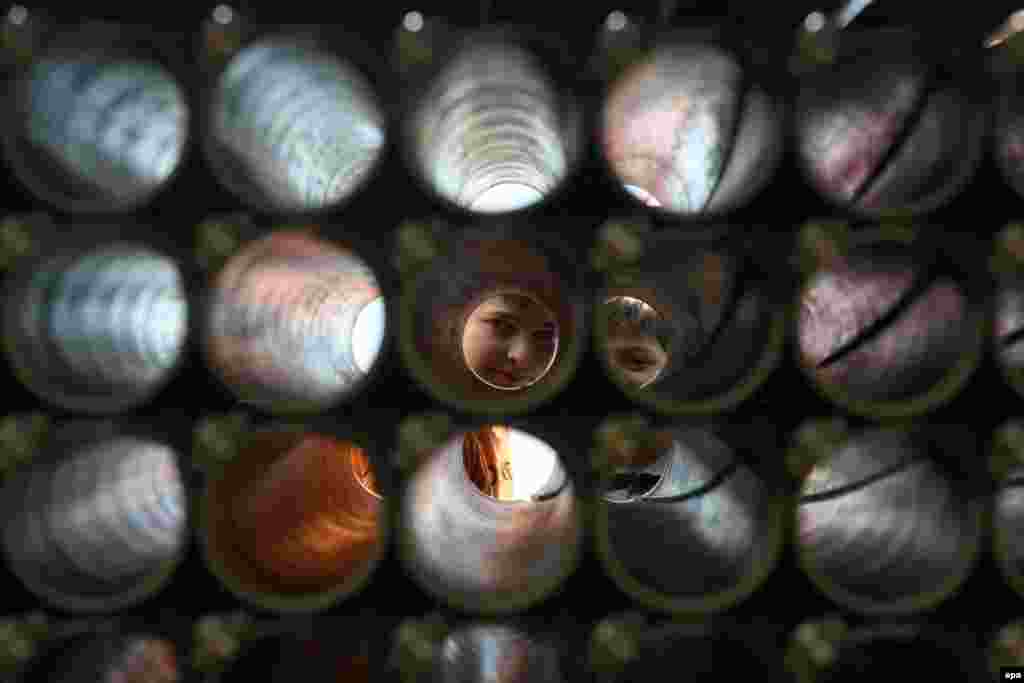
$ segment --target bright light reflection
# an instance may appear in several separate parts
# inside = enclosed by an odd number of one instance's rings
[[[469,208],[474,211],[485,213],[494,213],[518,210],[539,202],[543,199],[543,195],[536,189],[528,185],[517,183],[501,183],[490,188],[477,197],[472,203]]]

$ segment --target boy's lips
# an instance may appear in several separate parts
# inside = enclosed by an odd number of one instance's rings
[[[506,384],[514,384],[522,382],[523,379],[521,375],[516,374],[500,369],[493,368],[489,370],[490,376],[499,383]]]

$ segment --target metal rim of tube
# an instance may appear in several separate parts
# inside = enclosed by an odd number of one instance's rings
[[[402,161],[421,189],[435,201],[459,214],[476,218],[529,214],[547,207],[570,186],[584,159],[587,142],[584,127],[584,111],[572,88],[576,74],[569,57],[556,37],[549,36],[531,26],[507,25],[503,24],[459,32],[453,44],[439,47],[443,52],[418,84],[413,84],[412,92],[403,103],[398,118],[396,139]],[[423,170],[414,122],[426,95],[439,76],[467,49],[486,44],[508,45],[521,49],[537,62],[542,78],[551,86],[556,104],[555,113],[563,125],[556,133],[567,149],[565,172],[539,200],[514,209],[495,212],[480,211],[470,208],[472,202],[463,204],[442,192]],[[507,181],[500,180],[489,185],[482,194]]]
[[[620,195],[636,210],[657,215],[665,220],[686,223],[688,229],[713,229],[702,224],[706,221],[720,219],[743,208],[762,194],[783,161],[786,152],[785,133],[787,122],[786,105],[776,96],[764,89],[758,81],[748,84],[748,90],[761,89],[776,114],[770,125],[774,130],[775,148],[768,163],[769,168],[755,190],[745,200],[734,206],[728,205],[712,210],[703,210],[692,213],[672,212],[661,206],[651,206],[626,189],[626,184],[614,168],[601,142],[605,137],[606,126],[604,120],[605,105],[621,83],[620,76],[603,84],[600,95],[600,104],[592,135],[598,150],[597,156],[603,175],[612,180]],[[662,49],[680,44],[708,45],[734,61],[746,78],[750,76],[751,66],[743,51],[729,42],[721,43],[716,41],[729,38],[716,33],[706,34],[696,31],[674,29],[669,31],[648,32],[639,61],[653,57]],[[732,158],[731,152],[717,182],[721,182]],[[740,93],[739,105],[743,105],[744,93]],[[738,122],[742,119],[743,114],[742,107],[738,113]],[[738,123],[734,134],[738,135],[740,127]],[[735,139],[728,144],[734,145]]]
[[[139,241],[116,240],[93,248],[78,249],[64,256],[55,257],[61,269],[73,266],[80,259],[116,246],[128,246],[150,251],[152,256],[161,258],[173,265],[181,277],[182,293],[186,308],[186,338],[173,364],[166,369],[160,379],[154,382],[144,391],[133,394],[120,392],[99,398],[95,396],[84,396],[54,395],[53,386],[37,377],[34,368],[25,362],[15,343],[18,327],[15,319],[19,316],[8,308],[6,297],[0,297],[0,304],[3,308],[0,321],[0,347],[13,373],[22,386],[43,401],[67,410],[98,416],[119,413],[147,404],[178,376],[187,360],[193,314],[191,310],[193,302],[188,292],[187,274],[181,269],[179,261],[171,254]],[[20,273],[9,291],[21,292],[30,287],[30,282],[39,268],[48,268],[36,261],[32,268],[26,269]]]
[[[841,388],[828,386],[818,382],[811,371],[804,367],[799,358],[798,328],[802,298],[807,285],[805,281],[799,288],[788,313],[788,332],[793,337],[792,351],[795,364],[811,386],[823,399],[856,415],[873,419],[904,418],[916,417],[941,406],[953,399],[966,385],[983,360],[987,349],[989,314],[972,299],[959,282],[956,283],[966,301],[967,317],[972,319],[973,337],[969,351],[961,354],[956,364],[947,370],[946,374],[929,389],[918,395],[906,400],[875,401],[852,398],[844,394]],[[883,228],[867,230],[858,235],[856,244],[868,244],[875,240],[892,241],[911,246],[914,240],[913,235],[909,233],[900,234]]]
[[[361,591],[370,581],[387,552],[391,535],[391,508],[393,504],[389,496],[383,496],[377,520],[378,548],[361,569],[339,585],[323,591],[296,595],[276,594],[250,590],[242,580],[232,574],[211,546],[208,528],[210,514],[209,510],[213,502],[209,494],[209,482],[202,486],[202,492],[196,496],[195,532],[199,537],[199,545],[204,565],[229,592],[242,601],[259,608],[281,614],[305,614],[324,611]],[[315,425],[287,424],[279,423],[275,426],[257,429],[246,436],[246,443],[252,443],[263,434],[290,431],[304,432],[309,431],[348,441],[369,453],[366,442],[355,435],[338,429],[336,433],[317,431]]]
[[[160,564],[158,568],[141,580],[136,586],[115,595],[104,595],[96,597],[86,597],[67,594],[55,589],[40,581],[34,575],[22,572],[18,564],[10,561],[5,548],[1,553],[6,559],[11,572],[34,594],[56,607],[72,612],[102,614],[112,613],[122,609],[133,607],[152,597],[170,583],[178,568],[182,566],[189,551],[189,533],[183,530],[181,543],[172,558]],[[186,484],[186,495],[188,499],[185,511],[185,530],[194,518],[191,511],[194,494],[190,486]],[[175,449],[175,455],[179,471],[184,476],[186,470],[182,456]]]
[[[592,333],[592,344],[607,377],[633,402],[647,406],[665,415],[704,415],[728,410],[748,399],[763,385],[780,364],[785,354],[785,348],[790,326],[789,316],[785,310],[777,309],[768,313],[770,319],[768,336],[758,359],[746,377],[726,392],[704,400],[676,400],[657,393],[652,385],[641,387],[632,386],[609,366],[605,349],[605,324],[599,316],[595,318]],[[604,289],[596,301],[595,308],[601,310],[600,303],[608,297]]]
[[[568,336],[568,343],[559,347],[559,351],[547,374],[538,382],[520,391],[502,391],[492,399],[486,401],[464,398],[457,389],[453,389],[433,372],[430,362],[416,348],[416,315],[420,297],[418,282],[427,275],[430,265],[412,281],[404,285],[397,299],[398,311],[397,329],[399,354],[405,368],[414,380],[437,400],[470,414],[501,416],[522,415],[548,402],[565,389],[575,375],[582,360],[588,338],[587,325],[587,313],[577,300],[576,283],[570,282],[566,288],[566,295],[575,314],[575,327]]]
[[[693,598],[678,597],[663,593],[645,585],[630,574],[627,567],[616,557],[609,532],[609,504],[603,501],[599,493],[592,497],[590,504],[592,512],[590,517],[594,522],[595,549],[602,566],[619,589],[638,602],[652,609],[675,614],[708,614],[723,611],[741,602],[763,585],[778,565],[785,545],[787,514],[787,507],[785,499],[766,490],[769,500],[768,507],[770,516],[767,549],[762,562],[754,566],[741,581],[731,588],[713,595]]]
[[[468,614],[487,616],[508,615],[534,607],[559,590],[574,573],[582,560],[587,532],[586,528],[588,516],[584,500],[574,489],[572,493],[575,509],[572,515],[576,525],[575,541],[565,550],[559,572],[548,576],[544,584],[533,586],[506,600],[483,593],[475,595],[466,590],[466,595],[448,594],[434,588],[419,568],[419,551],[410,525],[404,521],[405,507],[417,475],[424,463],[444,452],[450,443],[450,439],[435,450],[411,472],[402,484],[396,499],[400,502],[394,507],[399,529],[396,540],[397,556],[407,575],[426,593]],[[553,448],[544,436],[516,425],[512,427],[544,441]],[[475,486],[470,485],[470,495],[485,496]],[[561,464],[566,473],[567,481],[572,481],[569,471]]]
[[[266,27],[246,37],[240,46],[223,65],[212,74],[196,99],[196,139],[200,155],[219,185],[233,197],[253,210],[278,215],[323,216],[349,204],[366,191],[381,174],[394,137],[391,120],[384,96],[376,84],[383,80],[382,74],[372,67],[373,63],[383,61],[371,53],[357,36],[337,27],[294,25],[286,29]],[[223,75],[236,58],[247,50],[269,42],[294,43],[318,48],[353,72],[366,87],[373,105],[379,114],[384,140],[364,174],[342,197],[321,207],[283,207],[257,198],[258,193],[249,181],[236,182],[236,174],[222,158],[225,152],[214,134],[215,103]],[[344,50],[337,48],[338,44],[345,45]]]
[[[1014,592],[1024,598],[1024,576],[1014,569],[1013,555],[1010,550],[1014,542],[1005,525],[998,524],[997,505],[1003,490],[1000,486],[994,494],[992,504],[985,509],[987,528],[992,529],[991,551],[999,571],[1004,580]]]
[[[985,529],[988,516],[985,503],[979,500],[970,500],[966,504],[971,535],[961,547],[958,559],[959,567],[934,589],[922,592],[904,599],[890,602],[881,602],[865,598],[847,590],[814,567],[808,553],[800,543],[800,530],[797,518],[800,503],[797,495],[790,511],[790,539],[793,544],[797,566],[818,590],[832,601],[853,611],[867,616],[888,617],[892,616],[899,617],[929,610],[951,597],[970,576],[976,563],[980,560],[986,534]]]
[[[796,165],[806,186],[812,189],[824,201],[838,211],[871,220],[878,220],[890,218],[899,220],[912,216],[924,215],[943,207],[966,187],[982,165],[987,153],[991,114],[981,107],[971,107],[971,119],[964,124],[970,131],[969,153],[966,159],[958,164],[959,172],[947,180],[947,184],[925,200],[900,208],[871,210],[852,202],[844,202],[833,196],[819,190],[805,158],[798,154]],[[880,35],[890,40],[913,41],[920,37],[915,32],[900,28],[885,28],[863,29],[852,27],[844,30],[843,50],[847,50],[858,43],[872,45]],[[800,138],[800,113],[803,109],[803,89],[806,84],[801,84],[794,102],[789,139]]]
[[[0,137],[1,155],[16,177],[33,195],[63,211],[87,214],[128,213],[147,206],[173,184],[190,160],[194,139],[194,109],[178,68],[168,63],[158,34],[151,29],[134,24],[130,26],[132,35],[126,38],[120,30],[123,26],[111,23],[94,21],[59,31],[37,58],[83,48],[98,50],[104,54],[141,57],[164,72],[180,93],[186,114],[184,141],[173,170],[160,184],[149,191],[129,199],[118,201],[109,198],[74,200],[52,191],[48,182],[35,173],[23,160],[25,142],[17,132],[21,129],[21,122],[17,117],[19,107],[11,107],[0,117],[5,123],[5,130]],[[4,90],[11,101],[20,101],[24,74],[17,74]]]

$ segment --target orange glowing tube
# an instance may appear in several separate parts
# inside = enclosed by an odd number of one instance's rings
[[[224,470],[221,476],[209,486],[207,500],[207,547],[241,591],[249,594],[286,596],[332,592],[349,585],[359,576],[364,576],[382,549],[380,507],[382,500],[366,454],[354,444],[324,435],[293,432],[269,432],[258,435]]]

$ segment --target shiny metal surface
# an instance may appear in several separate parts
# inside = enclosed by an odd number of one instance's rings
[[[993,525],[995,532],[995,555],[1002,571],[1012,583],[1018,585],[1024,574],[1024,485],[1024,468],[1017,467],[1012,469],[1001,483],[995,497],[993,513]]]
[[[9,163],[32,192],[64,209],[123,209],[137,207],[166,185],[182,161],[189,136],[189,110],[185,94],[172,75],[156,62],[107,54],[101,47],[77,52],[66,51],[39,58],[17,85],[15,105],[20,124],[6,150]]]
[[[60,252],[37,264],[9,289],[4,299],[4,349],[20,380],[42,399],[65,408],[90,413],[110,413],[128,409],[147,400],[169,379],[184,353],[188,328],[188,308],[181,271],[172,259],[147,247],[124,242],[119,242],[83,252]]]
[[[996,347],[996,356],[999,363],[1006,369],[1012,371],[1019,371],[1024,368],[1024,345],[1021,333],[1024,328],[1024,283],[1015,281],[1002,284],[996,293],[993,326],[993,334]]]
[[[914,37],[896,30],[869,32],[844,39],[842,53],[835,64],[810,77],[802,86],[796,113],[797,149],[800,161],[812,186],[834,203],[866,215],[879,215],[894,211],[914,213],[930,211],[948,200],[978,167],[986,115],[969,101],[964,89],[930,63]]]
[[[14,571],[30,589],[60,606],[101,611],[116,608],[145,597],[140,591],[179,557],[187,541],[187,495],[174,452],[163,444],[128,435],[64,445],[57,458],[32,467],[16,475],[3,489],[3,503],[8,513],[3,535],[4,552]]]
[[[531,606],[562,582],[573,568],[582,538],[582,523],[572,484],[556,472],[542,492],[530,501],[501,501],[481,493],[468,477],[463,458],[463,435],[458,435],[434,453],[414,474],[402,499],[403,561],[415,580],[433,594],[450,603],[474,611],[501,611]],[[552,488],[560,480],[564,485]]]
[[[566,179],[579,154],[580,134],[575,112],[566,111],[574,105],[567,105],[535,56],[516,44],[481,40],[467,45],[437,76],[407,122],[407,138],[415,168],[434,192],[463,208],[480,213],[497,213],[524,208],[542,201]],[[483,195],[501,184],[518,185],[519,195],[493,203]]]
[[[208,118],[207,154],[223,184],[252,206],[279,211],[317,211],[339,206],[367,180],[384,148],[386,121],[370,84],[354,67],[315,43],[297,37],[277,36],[251,44],[236,54],[221,76],[212,95]]]
[[[620,471],[604,491],[601,515],[606,515],[609,548],[617,562],[642,586],[668,596],[695,598],[728,591],[771,562],[775,549],[773,524],[777,524],[765,486],[749,468],[739,463],[728,446],[706,431],[693,429],[672,430],[673,444],[657,461],[643,468]],[[634,491],[620,484],[634,479],[639,482]],[[639,485],[645,479],[654,486]],[[654,475],[650,480],[636,475]]]
[[[781,156],[781,119],[776,104],[756,86],[746,90],[739,64],[728,54],[711,45],[670,43],[656,48],[650,56],[628,68],[612,86],[602,111],[602,149],[615,174],[624,185],[642,189],[648,196],[644,202],[676,214],[692,216],[734,208],[747,201],[767,182]]]
[[[552,645],[510,626],[495,624],[486,624],[463,628],[448,636],[443,643],[435,677],[437,683],[558,683],[565,680],[562,673],[558,653]]]
[[[998,111],[995,121],[993,140],[995,158],[1006,180],[1018,194],[1024,194],[1024,100],[1021,79],[1018,77],[1008,83],[998,102]]]
[[[930,279],[905,247],[878,245],[853,252],[846,260],[828,265],[811,278],[801,294],[796,330],[801,364],[823,387],[842,392],[845,397],[865,401],[894,401],[920,395],[940,383],[969,349],[976,334],[970,302],[954,280],[943,275]]]
[[[981,529],[978,512],[950,482],[936,464],[905,435],[895,431],[873,430],[858,436],[814,466],[802,485],[797,524],[799,551],[802,563],[816,580],[828,582],[830,596],[858,609],[911,609],[917,601],[962,582],[974,561]]]
[[[354,332],[361,313],[383,295],[371,269],[353,252],[302,231],[279,231],[250,244],[234,255],[214,280],[204,314],[203,345],[208,365],[243,402],[273,411],[320,410],[355,393],[368,375],[366,359],[357,359]]]

